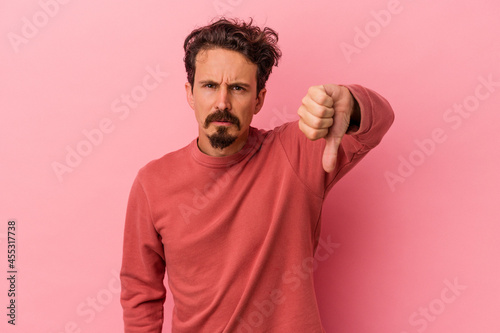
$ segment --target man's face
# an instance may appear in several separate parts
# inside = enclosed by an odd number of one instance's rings
[[[189,82],[185,85],[188,102],[194,111],[199,127],[198,145],[201,151],[211,156],[224,156],[233,154],[240,150],[245,144],[253,115],[258,113],[262,106],[266,91],[262,88],[257,97],[257,66],[249,61],[241,54],[235,51],[218,48],[219,49],[201,50],[196,57],[196,68],[192,92]]]

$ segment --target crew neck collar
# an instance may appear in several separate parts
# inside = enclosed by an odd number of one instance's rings
[[[198,137],[191,142],[190,147],[191,154],[195,161],[199,163],[208,167],[218,168],[225,167],[238,163],[250,154],[253,154],[261,144],[263,137],[262,133],[254,127],[249,127],[249,134],[245,143],[243,147],[237,152],[233,154],[226,156],[221,156],[219,157],[207,155],[200,150],[197,143]]]

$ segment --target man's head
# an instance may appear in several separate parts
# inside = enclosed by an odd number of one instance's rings
[[[281,53],[277,45],[278,36],[275,31],[267,27],[262,30],[258,27],[252,25],[252,19],[249,24],[236,20],[230,21],[223,18],[207,26],[194,30],[186,39],[184,44],[185,54],[185,63],[188,81],[185,86],[189,104],[195,112],[199,125],[200,134],[198,144],[201,150],[208,154],[225,155],[238,151],[245,143],[252,118],[262,107],[266,91],[265,84],[272,70],[272,66],[277,66]],[[221,152],[214,152],[217,148]]]
[[[273,29],[266,27],[263,29],[252,25],[253,21],[251,18],[249,23],[241,22],[236,19],[230,20],[222,18],[211,24],[194,30],[186,37],[184,44],[185,55],[184,59],[188,82],[193,86],[196,69],[196,58],[199,51],[217,48],[232,50],[240,53],[246,57],[252,63],[257,65],[257,92],[264,88],[267,80],[272,71],[272,67],[277,65],[282,53],[277,45],[278,35]]]

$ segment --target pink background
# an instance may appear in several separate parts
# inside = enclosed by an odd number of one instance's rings
[[[263,111],[253,120],[256,127],[270,128],[297,117],[296,111],[309,86],[326,83],[358,83],[378,91],[392,103],[397,119],[381,145],[335,187],[325,203],[322,237],[339,244],[334,253],[317,267],[315,279],[322,319],[327,332],[359,333],[468,332],[495,333],[500,331],[499,203],[498,194],[500,76],[499,5],[493,1],[408,0],[346,1],[252,1],[246,0],[188,1],[78,1],[1,1],[0,6],[0,111],[0,184],[0,267],[1,332],[119,332],[123,330],[117,275],[120,268],[124,216],[129,190],[138,169],[150,160],[186,145],[198,135],[194,116],[185,99],[182,43],[189,32],[221,14],[243,18],[254,17],[256,23],[277,29],[284,56],[268,82],[268,92]],[[17,327],[7,324],[6,236],[8,219],[16,219],[18,244]],[[64,165],[68,149],[79,149],[86,154],[57,177],[53,164]],[[136,103],[129,108],[121,100],[122,94],[134,94]],[[165,332],[170,331],[171,299],[166,304]],[[91,146],[84,133],[94,134]],[[147,72],[157,70],[156,82]]]

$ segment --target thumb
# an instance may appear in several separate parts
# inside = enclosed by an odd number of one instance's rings
[[[337,151],[340,144],[340,139],[336,138],[333,134],[334,132],[332,126],[325,138],[326,142],[323,154],[322,162],[324,171],[325,170],[328,174],[334,170],[337,157]]]

